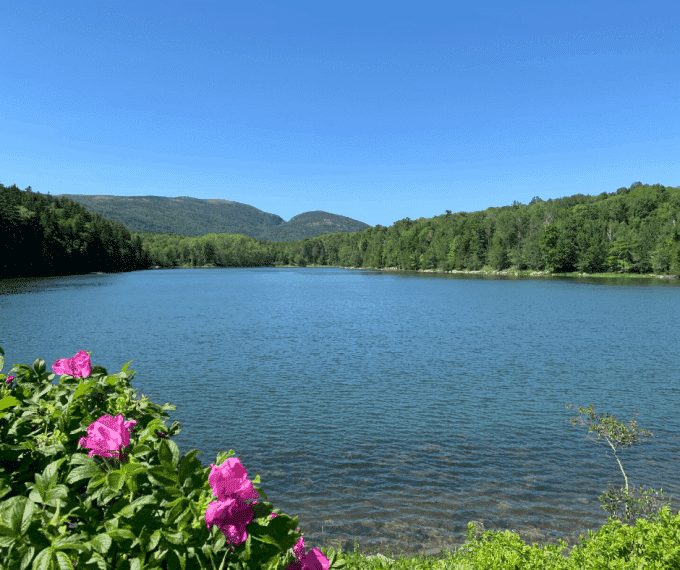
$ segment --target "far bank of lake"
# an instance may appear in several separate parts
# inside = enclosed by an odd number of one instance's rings
[[[331,268],[352,270],[421,273],[430,273],[448,275],[479,275],[488,277],[503,276],[523,278],[527,277],[548,278],[574,278],[641,279],[680,280],[680,275],[664,275],[614,272],[602,273],[582,273],[576,272],[560,273],[541,271],[509,269],[503,270],[484,269],[478,270],[459,270],[427,269],[410,270],[397,267],[389,267],[385,268],[369,267],[335,266],[308,264],[304,266],[275,264],[267,267],[286,268]],[[154,270],[163,269],[215,269],[220,267],[213,265],[194,266],[180,265],[175,267],[169,268],[158,266],[153,267]]]

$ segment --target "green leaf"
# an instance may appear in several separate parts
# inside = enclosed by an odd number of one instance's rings
[[[16,536],[16,535],[10,526],[0,523],[0,547],[7,547],[13,541],[4,537],[12,537]]]
[[[46,366],[45,361],[40,359],[36,359],[33,364],[33,368],[38,375],[42,375],[46,370]]]
[[[171,486],[178,487],[178,478],[176,472],[165,466],[156,466],[158,467],[153,467],[147,471],[147,475],[152,479],[164,486],[167,487]]]
[[[13,536],[17,537],[26,533],[30,525],[35,509],[35,504],[26,497],[20,496],[15,496],[4,502],[2,511],[0,514],[2,523],[10,529]]]
[[[75,391],[73,395],[72,400],[76,400],[84,394],[86,394],[90,392],[96,383],[94,380],[86,382],[82,379],[78,387]]]
[[[127,372],[129,365],[134,361],[132,360],[131,360],[124,365],[121,370],[123,372]]]
[[[128,539],[134,540],[136,537],[134,533],[130,530],[125,528],[110,528],[106,533],[113,539],[117,539],[121,540]]]
[[[180,517],[188,512],[192,516],[189,505],[189,500],[185,497],[180,497],[179,499],[172,502],[174,503],[172,507],[170,507],[166,514],[166,520],[171,524],[175,524]],[[168,509],[169,505],[166,505],[166,509]]]
[[[139,444],[139,443],[133,447],[129,455],[136,456],[134,457],[148,453],[154,450],[153,449],[153,448],[145,444]]]
[[[43,477],[50,481],[54,481],[57,476],[57,472],[62,463],[66,461],[66,458],[64,457],[50,463],[43,471]]]
[[[150,438],[156,429],[165,431],[167,429],[163,420],[157,418],[150,421],[145,429],[137,435],[137,441],[139,444],[143,443]]]
[[[123,488],[124,484],[124,478],[123,473],[119,470],[113,470],[106,475],[106,481],[107,485],[112,491],[119,492]]]
[[[69,495],[68,488],[64,485],[57,485],[47,490],[45,497],[45,503],[49,506],[57,506],[57,503],[62,504],[66,504],[60,499],[66,499]]]
[[[166,538],[170,543],[177,545],[183,544],[185,542],[185,538],[181,532],[174,532],[166,531],[161,529],[162,536]]]
[[[89,542],[93,549],[103,555],[107,553],[111,546],[112,540],[108,533],[101,533],[92,538]]]
[[[20,565],[20,570],[25,570],[29,566],[35,555],[35,550],[36,550],[34,546],[30,546],[27,550],[22,558]]]
[[[170,466],[175,469],[179,460],[179,449],[176,443],[169,439],[162,439],[158,451],[158,457],[162,464]]]
[[[116,513],[116,517],[117,516],[124,518],[132,517],[138,509],[146,505],[151,504],[155,504],[156,500],[153,496],[145,495],[135,500],[126,506]]]
[[[0,500],[4,496],[8,494],[12,489],[11,485],[9,483],[8,479],[2,476],[2,473],[0,473]]]
[[[186,570],[186,556],[185,552],[170,549],[167,556],[167,566],[168,570]]]
[[[6,396],[0,400],[0,410],[13,406],[16,406],[20,404],[19,400],[12,396]]]
[[[2,371],[2,369],[4,366],[4,357],[2,356],[0,356],[0,371]]]
[[[55,567],[52,558],[53,551],[48,548],[43,549],[33,561],[32,570],[53,570]]]
[[[92,478],[105,475],[99,467],[95,463],[94,465],[88,464],[76,468],[70,471],[66,479],[66,483],[71,484],[78,481],[83,479]]]

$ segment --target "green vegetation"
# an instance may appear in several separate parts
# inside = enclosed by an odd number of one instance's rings
[[[128,271],[149,267],[150,259],[142,247],[141,238],[133,238],[127,229],[96,214],[92,214],[83,207],[67,199],[60,199],[32,192],[29,186],[24,192],[15,186],[5,187],[0,183],[0,242],[3,254],[0,258],[0,273],[3,278],[19,276],[39,276],[108,272]]]
[[[264,212],[252,206],[236,202],[217,199],[201,199],[186,197],[135,196],[131,197],[117,196],[63,195],[93,212],[120,223],[135,233],[161,233],[194,237],[213,233],[242,234],[258,240],[277,241],[294,241],[317,236],[325,233],[362,231],[370,226],[366,224],[346,217],[320,211],[308,212],[294,217],[287,223],[280,216]]]
[[[527,205],[515,203],[511,206],[470,213],[462,212],[413,221],[408,218],[397,221],[391,227],[375,226],[360,232],[327,234],[294,242],[245,242],[257,261],[248,254],[233,264],[229,256],[221,257],[220,250],[229,250],[234,238],[221,238],[229,247],[217,247],[217,236],[179,240],[174,236],[141,236],[155,264],[166,267],[185,265],[258,265],[326,266],[427,271],[513,271],[561,273],[590,273],[680,275],[680,188],[636,184],[596,196],[577,195],[559,199],[544,201],[537,197]]]
[[[193,568],[230,570],[281,569],[303,556],[291,549],[298,539],[298,519],[274,510],[259,487],[254,487],[263,500],[252,506],[256,519],[248,526],[250,539],[231,549],[217,526],[207,528],[204,514],[214,497],[208,476],[212,468],[202,468],[195,449],[182,455],[171,438],[182,431],[178,421],[168,428],[164,421],[176,406],[166,403],[162,407],[136,395],[130,384],[135,374],[126,363],[119,374],[111,375],[102,367],[90,366],[89,355],[70,365],[74,377],[66,373],[61,360],[59,384],[55,386],[44,361],[37,359],[31,367],[17,363],[7,374],[0,374],[0,558],[10,568],[40,570],[106,570],[135,568],[139,570]],[[680,513],[673,516],[667,503],[658,511],[658,504],[645,500],[632,500],[627,486],[620,491],[626,508],[612,516],[597,532],[589,531],[567,554],[564,540],[555,545],[527,545],[515,532],[480,531],[469,522],[466,543],[435,555],[421,557],[363,556],[356,545],[353,554],[319,546],[332,568],[364,570],[531,570],[680,569]],[[630,428],[610,415],[596,415],[592,406],[577,410],[591,419],[589,432],[604,438],[614,451],[651,434],[631,421]],[[107,430],[95,430],[90,425],[108,414],[129,422],[118,449],[112,423]],[[88,454],[87,449],[97,445],[82,441],[97,434],[110,439],[105,448],[115,452],[112,457]],[[235,452],[231,450],[217,455],[216,466]],[[612,505],[601,496],[605,511]],[[300,570],[312,570],[305,562]],[[5,360],[0,355],[0,372]],[[304,545],[305,552],[316,545]],[[258,475],[251,482],[260,484]]]
[[[61,274],[159,267],[325,266],[441,272],[505,272],[523,275],[562,274],[591,274],[680,276],[680,188],[634,183],[631,187],[595,196],[578,195],[545,201],[536,196],[528,205],[519,204],[470,213],[462,212],[413,221],[406,217],[387,228],[381,225],[354,232],[354,220],[320,212],[301,214],[286,224],[273,225],[273,216],[242,204],[205,200],[146,197],[155,216],[172,231],[168,233],[130,233],[118,223],[109,222],[66,199],[57,199],[0,185],[0,218],[3,243],[12,244],[3,262],[4,276]],[[200,208],[224,208],[236,209],[246,226],[259,216],[263,234],[285,240],[309,231],[315,236],[296,241],[271,241],[271,237],[256,239],[246,232],[180,235],[182,214],[207,232],[208,225],[200,226]],[[175,203],[179,210],[167,209],[159,199]],[[195,203],[196,210],[181,210]],[[126,201],[133,198],[111,197]]]

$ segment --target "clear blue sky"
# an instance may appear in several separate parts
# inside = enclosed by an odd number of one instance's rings
[[[635,181],[680,186],[680,4],[676,1],[605,1],[427,2],[264,2],[255,0],[69,1],[0,0],[0,134],[0,182],[45,193],[182,196],[235,200],[288,219],[305,211],[322,210],[386,227],[406,216],[412,219],[529,201],[537,195],[544,199],[614,191]]]

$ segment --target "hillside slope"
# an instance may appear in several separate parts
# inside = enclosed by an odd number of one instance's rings
[[[200,199],[188,197],[132,196],[88,195],[75,195],[65,194],[59,196],[69,198],[92,212],[121,223],[132,232],[146,232],[190,236],[200,236],[212,233],[242,234],[259,240],[274,241],[295,241],[328,233],[362,231],[370,226],[357,220],[320,211],[309,212],[296,216],[287,222],[277,215],[264,212],[250,205],[219,199]]]

